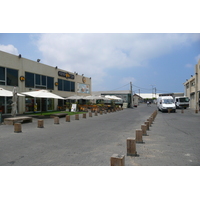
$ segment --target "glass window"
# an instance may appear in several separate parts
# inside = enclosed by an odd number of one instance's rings
[[[7,85],[14,86],[18,86],[18,70],[11,69],[7,68]]]
[[[0,67],[0,85],[5,85],[5,68],[4,67]]]
[[[64,80],[64,91],[70,91],[70,81],[68,81]]]
[[[50,77],[47,77],[47,89],[52,89],[53,91],[54,87],[54,78]]]
[[[3,115],[4,113],[5,115],[5,97],[1,97],[0,95],[0,109]]]
[[[71,82],[71,92],[75,92],[75,82]]]
[[[61,91],[63,90],[62,83],[62,79],[58,79],[58,90],[62,90]]]
[[[34,74],[33,73],[25,72],[25,87],[34,87]]]
[[[35,74],[35,77],[36,85],[41,85],[40,76],[41,75]]]
[[[33,112],[34,110],[34,98],[32,97],[27,97],[26,96],[25,101],[26,112]]]
[[[41,85],[46,86],[46,76],[41,75],[43,76],[41,76],[42,80]]]

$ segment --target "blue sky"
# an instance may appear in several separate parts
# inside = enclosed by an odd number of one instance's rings
[[[183,82],[194,74],[194,67],[200,57],[200,34],[176,34],[172,33],[164,34],[161,33],[157,34],[149,33],[145,34],[131,33],[126,34],[122,33],[118,34],[114,33],[103,34],[103,33],[64,34],[58,33],[59,34],[13,33],[0,33],[0,50],[2,50],[16,55],[20,54],[27,59],[36,60],[40,58],[42,63],[53,66],[57,66],[62,69],[83,74],[87,77],[92,77],[92,91],[111,90],[125,90],[130,88],[129,83],[132,82],[133,86],[133,91],[137,92],[146,93],[150,92],[156,87],[158,93],[175,92],[184,92]]]
[[[69,1],[63,7],[63,0],[53,1],[46,4],[46,1],[39,0],[35,0],[31,7],[24,0],[12,1],[12,7],[10,7],[11,1],[5,1],[1,3],[3,8],[0,13],[0,17],[2,18],[0,30],[0,50],[2,50],[16,55],[21,54],[25,58],[33,60],[41,59],[41,63],[47,64],[51,66],[57,66],[62,69],[83,74],[87,77],[92,77],[92,91],[128,90],[131,81],[133,85],[133,91],[146,93],[152,91],[152,87],[156,88],[158,93],[175,92],[183,92],[184,88],[183,83],[194,74],[194,67],[200,57],[200,33],[198,29],[199,19],[198,0],[182,1],[181,6],[179,1],[175,1],[169,0],[164,4],[157,0],[148,1],[146,0],[139,1],[127,0],[122,1],[116,0],[108,0],[95,1],[87,0],[83,1],[79,0]],[[8,15],[7,9],[13,15]]]

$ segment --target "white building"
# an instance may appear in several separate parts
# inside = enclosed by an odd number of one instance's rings
[[[74,95],[79,95],[84,96],[91,95],[91,79],[78,74],[74,72],[69,72],[61,69],[56,66],[51,66],[40,63],[39,60],[34,61],[24,58],[20,55],[18,56],[7,53],[0,51],[0,87],[7,90],[12,91],[15,85],[18,93],[38,90],[43,89],[47,90],[62,97],[68,97]],[[65,104],[65,100],[50,99],[44,98],[41,99],[28,96],[24,97],[19,97],[18,110],[18,114],[26,113],[34,111],[34,104],[38,103],[37,104],[37,111],[44,111],[57,110],[57,106],[62,106]],[[0,97],[0,109],[3,114],[7,114],[11,113],[11,101],[12,97]]]
[[[194,71],[194,75],[190,75],[192,76],[184,83],[185,89],[185,96],[189,97],[190,99],[190,108],[195,109],[193,110],[199,111],[200,107],[200,80],[200,59],[196,65],[195,64]]]

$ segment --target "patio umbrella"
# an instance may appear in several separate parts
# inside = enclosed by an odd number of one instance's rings
[[[2,88],[0,88],[0,96],[7,97],[12,97],[13,96],[13,92],[8,90],[6,90]],[[23,95],[22,95],[18,93],[17,92],[17,96],[25,96]]]
[[[122,99],[113,95],[106,95],[105,97],[111,100],[122,100]]]
[[[95,100],[99,99],[106,100],[107,98],[100,96],[87,96],[83,98],[86,100]]]
[[[15,86],[13,89],[13,90],[12,105],[11,103],[12,109],[11,114],[14,118],[16,116],[17,112],[17,90]]]
[[[78,100],[85,98],[83,96],[73,95],[75,96],[71,96],[64,99]]]
[[[31,96],[37,98],[46,98],[61,99],[66,99],[64,98],[59,96],[53,93],[46,90],[37,90],[39,91],[24,92],[21,93],[24,94],[28,96]]]

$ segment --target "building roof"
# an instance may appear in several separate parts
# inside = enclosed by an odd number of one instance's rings
[[[137,95],[144,99],[147,99],[158,98],[159,94],[155,94],[157,95],[150,93],[142,93],[138,94],[135,95]]]

